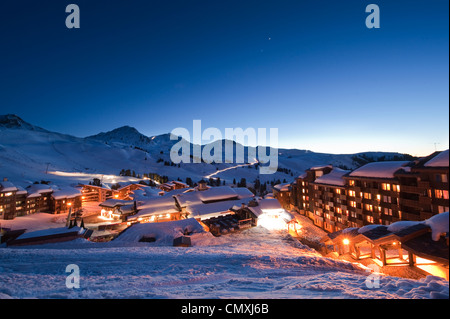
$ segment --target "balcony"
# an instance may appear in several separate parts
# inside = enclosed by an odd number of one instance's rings
[[[432,201],[432,199],[428,197],[424,196],[420,196],[419,199],[419,203],[422,205],[431,205]]]
[[[410,186],[402,185],[400,186],[401,192],[416,194],[421,194],[423,193],[423,189],[418,187],[419,186]]]
[[[417,208],[420,208],[421,206],[418,200],[404,199],[401,198],[400,200],[400,204],[406,206]]]
[[[418,181],[418,187],[421,188],[429,189],[430,187],[430,185],[429,181]]]

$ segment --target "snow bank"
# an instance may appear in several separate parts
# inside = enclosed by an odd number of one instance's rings
[[[173,242],[173,239],[187,234],[189,235],[206,233],[206,232],[197,220],[191,218],[182,220],[156,223],[145,223],[132,225],[112,242],[139,242],[140,239],[144,237],[150,238],[154,238],[155,242],[151,244],[160,245],[168,245],[172,246]],[[191,244],[195,245],[195,241]],[[190,238],[195,239],[196,237]]]
[[[432,217],[425,221],[424,223],[429,226],[432,230],[432,238],[434,241],[438,241],[441,235],[449,232],[449,212],[445,212],[440,214],[439,214]]]

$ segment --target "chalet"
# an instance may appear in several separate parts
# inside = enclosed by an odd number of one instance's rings
[[[413,221],[401,221],[393,223],[389,226],[376,224],[364,226],[359,228],[348,228],[331,233],[325,236],[322,241],[325,245],[325,254],[329,253],[328,247],[332,246],[335,253],[339,255],[349,254],[353,258],[357,260],[365,258],[371,258],[373,262],[381,266],[399,266],[404,265],[418,268],[428,274],[438,275],[448,279],[449,252],[446,237],[448,234],[448,212],[447,212],[421,222]]]
[[[127,217],[136,213],[137,209],[137,205],[136,201],[115,199],[109,199],[99,204],[101,208],[100,218],[107,220],[126,221]]]
[[[133,196],[133,192],[137,190],[142,189],[142,187],[147,186],[137,183],[124,183],[115,191],[114,192],[114,198],[117,199],[127,200],[131,200]]]
[[[115,197],[118,198],[119,197],[116,191],[112,190],[109,186],[102,184],[101,186],[95,185],[80,184],[78,185],[82,190],[81,189],[82,195],[82,201],[85,202],[103,202],[111,198],[115,198],[114,194],[118,196]]]
[[[143,201],[139,202],[137,209],[137,213],[133,215],[127,216],[127,221],[132,222],[138,222],[142,223],[170,221],[182,219],[184,216],[176,205],[175,200],[171,195],[166,194],[166,195],[153,198]]]
[[[173,190],[180,189],[188,188],[189,186],[186,184],[180,181],[170,181],[172,182],[167,182],[160,185],[159,186],[160,189],[165,192],[169,192]]]

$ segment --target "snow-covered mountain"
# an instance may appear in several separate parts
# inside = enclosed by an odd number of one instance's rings
[[[114,130],[83,138],[49,131],[26,122],[16,115],[1,115],[0,120],[0,178],[7,178],[18,183],[27,183],[39,180],[49,180],[59,183],[85,181],[102,175],[111,182],[120,182],[119,172],[124,169],[134,170],[137,174],[154,173],[174,179],[179,178],[184,181],[188,177],[196,181],[211,175],[230,182],[244,178],[251,183],[258,177],[263,181],[291,181],[311,166],[326,164],[355,168],[365,161],[382,157],[389,159],[403,155],[396,153],[372,152],[353,154],[327,154],[295,149],[279,149],[278,162],[279,172],[271,175],[260,175],[258,170],[253,165],[224,170],[238,165],[234,163],[209,164],[205,163],[182,163],[178,165],[170,165],[170,151],[176,140],[170,140],[170,134],[166,134],[149,137],[142,134],[132,127],[124,126]],[[249,149],[245,148],[246,155]]]

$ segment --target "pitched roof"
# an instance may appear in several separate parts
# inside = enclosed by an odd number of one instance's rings
[[[425,167],[449,167],[449,150],[444,150],[446,151],[443,151],[424,164]]]
[[[350,172],[349,170],[345,170],[338,168],[334,168],[331,172],[320,177],[315,180],[314,183],[325,184],[329,185],[344,186],[345,184],[345,179],[343,179],[343,176]]]
[[[355,177],[363,177],[382,178],[386,178],[390,179],[395,177],[394,173],[401,169],[409,163],[408,161],[386,161],[384,162],[375,162],[369,163],[351,172],[348,176]]]
[[[14,184],[8,181],[2,181],[4,182],[0,182],[0,191],[3,192],[8,192],[17,191],[18,189]]]

